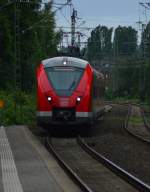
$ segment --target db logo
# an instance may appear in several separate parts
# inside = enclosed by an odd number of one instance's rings
[[[61,98],[60,101],[60,106],[63,107],[67,107],[69,103],[69,102],[68,98]]]

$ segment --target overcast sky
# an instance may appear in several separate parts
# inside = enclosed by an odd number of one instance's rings
[[[104,25],[110,27],[117,27],[118,25],[125,26],[132,26],[137,29],[138,29],[138,24],[136,23],[139,19],[139,15],[141,19],[141,20],[145,22],[145,12],[143,7],[139,6],[139,1],[142,2],[150,2],[150,0],[72,0],[73,4],[75,8],[78,12],[78,17],[82,18],[82,20],[78,20],[78,24],[80,24],[83,20],[87,22],[82,26],[95,27],[100,24],[100,25]],[[62,11],[58,11],[56,17],[56,22],[57,26],[70,26],[70,11],[69,7],[65,7]],[[65,0],[56,0],[53,2],[65,2]],[[150,17],[150,10],[148,14],[148,11],[147,14],[148,20]]]
[[[86,21],[86,25],[94,27],[99,24],[115,27],[119,25],[129,25],[136,26],[136,22],[137,22],[139,18],[139,14],[140,12],[141,18],[142,16],[144,20],[144,9],[141,8],[139,12],[139,6],[138,5],[139,0],[72,0],[73,3],[78,12],[78,16],[82,18]],[[62,13],[57,13],[57,24],[63,24],[70,25],[64,20],[66,20],[64,17],[68,18],[68,20],[70,19],[68,14],[69,12],[69,8],[70,7],[63,9],[63,15],[60,14]],[[56,0],[56,2],[65,2],[65,0]],[[150,2],[149,0],[145,1],[144,0],[140,0],[140,2]]]
[[[81,17],[85,18],[86,22],[90,25],[103,24],[111,26],[115,26],[119,24],[125,25],[129,24],[133,24],[137,21],[138,17],[138,0],[72,0],[79,11],[79,17],[81,14]]]

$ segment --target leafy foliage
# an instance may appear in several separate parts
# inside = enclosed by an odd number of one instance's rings
[[[1,124],[5,125],[14,124],[35,124],[35,121],[36,101],[34,94],[27,94],[23,92],[17,91],[19,92],[10,93],[5,91],[1,91],[0,94],[0,100],[3,100],[5,104],[3,109],[0,109],[0,120]]]
[[[106,57],[110,56],[111,54],[112,45],[111,40],[112,32],[112,28],[108,29],[106,26],[102,26],[98,25],[91,33],[91,37],[88,39],[87,52],[87,56],[90,61],[96,60],[100,61]]]
[[[132,54],[136,53],[137,47],[137,31],[131,27],[122,27],[120,26],[116,28],[115,31],[113,45],[114,50],[115,54],[120,55],[134,55]]]
[[[149,22],[146,27],[142,34],[141,47],[143,54],[143,56],[147,56],[145,57],[150,58],[150,22]]]
[[[19,2],[21,1],[11,1],[7,2],[4,0],[0,0],[0,91],[0,99],[5,100],[5,105],[4,109],[0,109],[0,118],[1,124],[27,124],[35,122],[35,97],[32,93],[35,87],[35,73],[36,67],[40,62],[41,60],[51,56],[57,51],[57,45],[60,39],[60,33],[54,31],[55,26],[55,22],[54,15],[52,12],[52,1],[45,6],[41,6],[41,0],[32,0],[32,4],[30,1]],[[20,90],[16,89],[16,78],[17,72],[20,77],[21,85]],[[20,71],[17,71],[17,63],[20,67]]]
[[[55,24],[54,15],[52,12],[52,2],[49,3],[44,7],[40,5],[41,0],[33,0],[32,3],[28,2],[13,1],[7,5],[6,1],[0,0],[0,7],[5,7],[0,10],[0,89],[13,89],[15,85],[16,76],[19,72],[20,77],[21,85],[22,90],[27,91],[32,90],[35,86],[35,70],[36,66],[41,60],[51,56],[55,53],[57,49],[57,45],[59,41],[59,34],[54,31]],[[20,71],[16,71],[16,62],[20,67]],[[16,32],[14,31],[16,27]]]

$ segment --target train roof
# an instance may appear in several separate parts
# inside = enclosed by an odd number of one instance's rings
[[[44,68],[52,67],[57,66],[64,66],[64,65],[68,66],[72,66],[81,68],[85,68],[87,66],[88,62],[88,61],[73,57],[54,57],[52,58],[46,59],[42,61],[42,63],[44,66]]]

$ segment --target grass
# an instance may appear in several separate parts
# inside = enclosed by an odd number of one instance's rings
[[[149,124],[150,124],[150,113],[147,113],[146,116],[146,118]]]
[[[143,123],[143,119],[139,117],[130,117],[129,119],[129,123],[136,125],[141,125]]]

